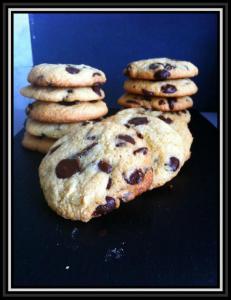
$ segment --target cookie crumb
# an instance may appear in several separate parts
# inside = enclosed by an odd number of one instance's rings
[[[68,264],[65,268],[65,270],[69,270],[70,266]]]

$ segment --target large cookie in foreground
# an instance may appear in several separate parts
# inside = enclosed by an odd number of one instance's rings
[[[60,139],[56,142],[42,161],[39,169],[40,183],[49,206],[60,215],[67,219],[76,220],[87,222],[92,218],[103,215],[119,207],[121,201],[126,202],[132,200],[136,196],[147,190],[151,185],[153,176],[150,150],[146,142],[134,129],[125,127],[124,125],[107,122],[102,121],[93,125],[89,123],[77,132],[72,132]]]
[[[186,61],[175,60],[166,58],[153,58],[151,59],[141,60],[133,62],[128,65],[123,73],[131,78],[141,79],[156,80],[177,79],[182,78],[187,78],[195,76],[198,74],[198,69],[195,65],[190,62]]]
[[[105,74],[101,71],[93,67],[81,64],[82,65],[66,64],[49,64],[45,63],[34,66],[28,75],[28,80],[32,85],[41,86],[48,87],[46,86],[59,87],[76,87],[91,86],[105,83],[106,79]]]

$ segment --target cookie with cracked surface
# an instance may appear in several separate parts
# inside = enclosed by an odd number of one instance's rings
[[[48,152],[50,148],[56,141],[56,139],[53,139],[42,136],[41,137],[37,137],[32,135],[25,131],[24,136],[22,141],[22,145],[26,148],[33,151],[37,151],[45,154],[46,153]]]
[[[70,64],[50,64],[45,63],[34,66],[28,75],[28,81],[33,85],[39,86],[66,87],[78,87],[91,86],[106,83],[106,76],[102,71],[87,65],[82,64],[78,65]]]
[[[21,94],[26,97],[31,98],[42,101],[53,102],[61,102],[63,101],[70,102],[78,100],[79,101],[85,101],[100,100],[104,99],[105,95],[103,90],[98,86],[87,87],[71,88],[65,88],[43,87],[33,86],[29,86],[23,87],[20,91]]]
[[[150,187],[152,189],[163,185],[177,175],[184,163],[184,157],[185,150],[182,138],[177,131],[172,128],[167,124],[157,117],[153,115],[147,114],[145,109],[126,109],[119,112],[115,115],[106,119],[108,121],[114,122],[125,125],[130,128],[134,128],[146,141],[151,149],[152,159],[153,175],[153,181]]]
[[[69,133],[70,131],[75,130],[81,130],[82,126],[84,126],[88,124],[93,124],[101,120],[102,119],[98,119],[91,121],[85,121],[76,123],[60,124],[46,123],[37,121],[30,118],[28,118],[25,124],[25,128],[27,132],[34,136],[41,137],[46,137],[51,138],[58,139]]]
[[[188,79],[181,79],[161,81],[155,81],[141,80],[129,79],[124,82],[124,88],[128,93],[135,94],[143,95],[147,97],[179,97],[188,96],[192,95],[196,93],[198,89],[196,85],[192,80]]]
[[[131,78],[150,80],[157,80],[176,79],[193,77],[198,74],[198,69],[195,65],[190,62],[177,60],[166,58],[154,58],[148,59],[143,60],[135,61],[127,65],[123,73]]]
[[[42,122],[51,123],[71,123],[83,121],[88,120],[97,119],[107,114],[108,110],[106,103],[102,101],[96,101],[82,102],[78,101],[70,102],[61,102],[55,103],[49,102],[35,101],[27,106],[26,110],[26,114],[31,118],[38,121]]]
[[[139,137],[134,129],[125,127],[124,125],[104,121],[93,124],[88,124],[77,132],[72,132],[58,140],[53,146],[42,161],[39,170],[40,181],[43,192],[49,206],[60,215],[65,218],[73,220],[80,220],[86,223],[91,219],[105,214],[119,207],[121,201],[126,202],[132,200],[136,196],[147,190],[152,182],[153,177],[151,163],[151,155],[150,150],[145,140]]]
[[[188,96],[175,98],[152,97],[147,97],[142,95],[128,94],[123,94],[118,100],[118,104],[123,105],[121,106],[131,108],[140,107],[162,111],[179,111],[187,109],[192,107],[193,106],[193,102],[192,98]]]

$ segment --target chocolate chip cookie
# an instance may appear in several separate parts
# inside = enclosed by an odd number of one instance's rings
[[[108,113],[108,109],[106,103],[102,101],[98,101],[80,102],[81,101],[65,102],[66,101],[56,103],[48,102],[37,101],[28,105],[26,109],[26,114],[31,118],[38,121],[48,123],[72,123],[81,121],[90,120],[96,119]]]
[[[123,105],[121,106],[131,108],[140,107],[162,111],[179,111],[187,109],[192,107],[193,106],[193,102],[192,98],[188,96],[175,98],[171,97],[172,98],[154,97],[148,97],[144,95],[127,94],[123,94],[118,100],[118,104]]]
[[[131,78],[151,80],[156,80],[161,81],[159,80],[174,79],[187,78],[195,76],[198,74],[198,69],[195,65],[190,62],[186,61],[175,60],[166,58],[152,58],[154,59],[149,59],[136,61],[129,64],[124,71],[124,74]]]
[[[79,220],[87,222],[91,219],[105,214],[119,207],[121,201],[126,202],[131,200],[136,196],[147,190],[151,184],[153,176],[152,169],[151,153],[148,145],[143,137],[132,128],[128,128],[124,125],[104,121],[93,124],[88,124],[82,127],[82,129],[64,136],[56,142],[42,161],[39,170],[40,183],[49,206],[60,215],[65,218],[73,220]]]
[[[196,93],[198,89],[196,85],[192,80],[188,79],[181,79],[161,81],[155,81],[141,80],[129,79],[125,81],[124,85],[124,89],[128,92],[134,94],[138,94],[143,95],[149,97],[179,97],[188,96],[192,95]]]
[[[80,87],[97,85],[102,84],[106,82],[106,78],[105,74],[101,71],[95,68],[83,64],[79,65],[69,64],[49,64],[43,63],[45,64],[40,64],[33,67],[28,76],[28,80],[32,85],[41,86],[48,87],[46,86],[59,87]]]

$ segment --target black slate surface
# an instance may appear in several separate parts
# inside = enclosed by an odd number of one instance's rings
[[[190,126],[194,139],[191,158],[185,165],[175,179],[161,188],[144,193],[134,201],[124,205],[119,209],[108,215],[91,221],[87,224],[65,220],[58,216],[47,206],[40,188],[37,169],[42,158],[41,154],[29,151],[21,147],[22,131],[14,138],[12,219],[13,223],[12,242],[12,287],[19,287],[197,287],[217,287],[219,278],[219,148],[218,131],[206,120],[196,112],[192,111],[192,119]]]

